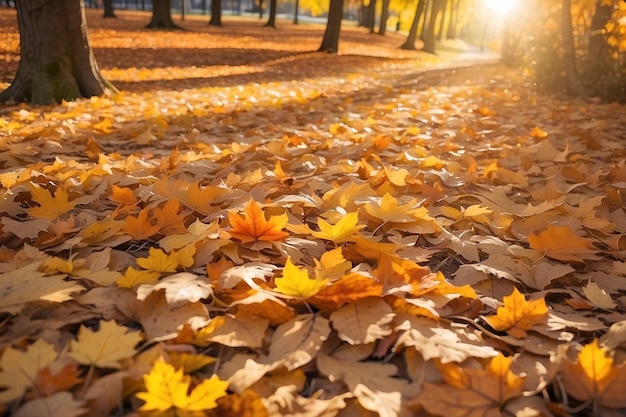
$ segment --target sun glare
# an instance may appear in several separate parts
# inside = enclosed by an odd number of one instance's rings
[[[511,11],[515,7],[519,0],[483,0],[485,5],[499,14],[504,15]]]

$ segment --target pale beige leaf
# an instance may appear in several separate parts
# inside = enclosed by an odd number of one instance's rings
[[[330,319],[340,338],[352,344],[368,344],[390,334],[392,330],[390,324],[395,314],[387,303],[380,298],[367,297],[345,305],[331,314]]]
[[[73,282],[64,280],[65,276],[61,275],[46,276],[38,270],[39,263],[31,263],[20,268],[8,273],[0,274],[0,281],[2,285],[0,288],[0,312],[17,313],[23,308],[25,304],[32,301],[43,300],[54,302],[62,302],[72,299],[71,293],[82,291],[83,287]]]
[[[617,304],[613,301],[611,297],[605,290],[601,289],[597,283],[589,281],[587,285],[582,288],[582,290],[586,298],[595,306],[602,309],[613,309],[617,307]]]
[[[170,307],[177,307],[189,303],[194,303],[209,297],[214,293],[209,280],[187,272],[182,272],[166,277],[154,285],[146,284],[140,285],[137,291],[137,299],[144,300],[152,293],[164,289],[167,302]]]
[[[269,319],[244,315],[232,315],[229,314],[212,319],[208,326],[200,330],[197,337],[207,342],[213,342],[232,347],[241,347],[258,348],[262,347],[263,340],[267,329],[269,325]],[[215,326],[212,324],[216,321],[220,322]]]
[[[323,343],[328,337],[330,333],[330,329],[328,320],[318,314],[303,314],[295,317],[289,321],[279,326],[273,335],[271,339],[267,361],[270,363],[281,361],[284,366],[289,370],[297,368],[309,362],[315,358]]]
[[[75,400],[70,392],[62,391],[47,397],[38,398],[26,403],[20,407],[14,415],[14,417],[57,417],[61,416],[66,417],[76,417],[84,414],[89,410],[84,407],[84,402]]]

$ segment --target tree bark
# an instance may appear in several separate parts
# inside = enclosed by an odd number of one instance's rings
[[[436,24],[437,18],[442,8],[445,4],[445,0],[433,0],[429,17],[428,22],[425,26],[423,33],[424,46],[422,50],[431,54],[435,54],[435,34]]]
[[[330,5],[327,24],[322,43],[318,51],[333,53],[338,53],[338,44],[343,14],[343,10],[344,0],[330,0]]]
[[[209,23],[209,25],[216,26],[222,26],[221,17],[221,0],[211,0],[211,17]]]
[[[386,33],[386,29],[387,23],[389,16],[389,10],[390,0],[383,0],[381,8],[381,18],[380,18],[378,34],[381,35],[385,35]]]
[[[445,24],[445,20],[447,13],[448,7],[448,0],[442,0],[443,2],[441,18],[439,23],[439,27],[438,31],[436,35],[436,40],[441,41],[443,37],[443,35]]]
[[[571,0],[563,0],[562,3],[562,29],[561,27],[564,52],[563,59],[563,63],[564,69],[569,81],[571,88],[575,94],[582,97],[586,97],[585,89],[581,81],[578,73],[576,67],[575,47],[571,11]]]
[[[277,0],[270,0],[270,9],[269,16],[268,20],[264,26],[266,27],[270,27],[276,29],[276,25],[275,20],[276,18]]]
[[[33,104],[45,104],[84,97],[96,96],[116,91],[112,85],[103,79],[101,75],[89,44],[83,0],[20,0],[16,2],[20,41],[20,61],[16,76],[11,85],[4,92],[0,93],[0,101],[28,101]]]
[[[407,50],[416,50],[415,43],[417,36],[417,31],[419,22],[423,13],[426,0],[418,0],[415,13],[407,38],[400,48]]]
[[[103,18],[115,18],[117,17],[114,12],[112,1],[113,0],[103,0],[104,10]]]
[[[295,6],[294,13],[293,24],[296,25],[300,22],[298,22],[299,6],[299,0],[295,0]]]
[[[596,9],[592,19],[588,50],[590,67],[589,70],[593,78],[600,79],[606,73],[608,64],[610,57],[609,49],[605,34],[605,25],[610,21],[613,10],[613,5],[603,5],[603,0],[597,0],[596,5]]]
[[[374,33],[376,12],[376,6],[377,0],[370,0],[370,2],[367,8],[366,25],[366,27],[370,29],[370,33]]]
[[[171,15],[171,0],[153,0],[153,12],[151,20],[146,27],[148,28],[171,29],[178,29],[179,27],[173,21]]]
[[[458,10],[459,0],[451,0],[450,9],[450,19],[446,37],[448,39],[457,39],[457,22]]]

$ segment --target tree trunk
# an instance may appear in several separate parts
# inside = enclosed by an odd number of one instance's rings
[[[417,31],[419,22],[423,13],[426,0],[418,0],[414,17],[407,38],[400,48],[407,50],[416,50],[415,43],[417,36]]]
[[[343,14],[343,8],[344,0],[330,0],[330,5],[327,24],[322,43],[318,51],[334,53],[338,53],[338,44]]]
[[[562,0],[562,36],[564,52],[563,59],[563,63],[564,69],[569,81],[571,88],[575,94],[582,97],[586,96],[584,87],[581,81],[576,68],[575,48],[571,12],[571,0]]]
[[[380,18],[378,34],[381,35],[385,35],[386,33],[386,29],[387,23],[389,16],[389,10],[390,0],[383,0],[381,8],[381,18]]]
[[[445,5],[445,0],[433,0],[429,17],[428,22],[423,32],[424,42],[424,46],[422,50],[429,53],[435,54],[435,30],[436,22],[441,10],[443,5]]]
[[[34,104],[44,104],[100,95],[116,91],[112,85],[104,80],[100,73],[88,41],[88,35],[83,0],[20,0],[16,2],[18,23],[20,34],[20,61],[16,76],[12,83],[4,92],[0,93],[0,101],[28,101]]]
[[[370,29],[370,33],[374,33],[375,24],[376,6],[377,1],[375,0],[370,0],[370,2],[367,8],[366,25],[366,27]]]
[[[152,19],[146,27],[149,28],[172,29],[177,29],[180,27],[173,23],[171,15],[171,0],[153,0],[153,10]]]
[[[276,29],[275,19],[276,19],[277,0],[270,0],[270,12],[269,17],[267,23],[263,26],[267,27],[270,27]]]
[[[221,0],[211,0],[211,17],[209,23],[209,25],[216,26],[222,26],[221,19]]]
[[[459,0],[451,0],[450,9],[450,19],[446,37],[448,39],[457,39],[457,24],[458,8]]]
[[[298,22],[299,6],[299,0],[295,0],[295,6],[294,13],[293,24],[296,25],[300,22]]]
[[[593,79],[601,79],[606,73],[610,55],[609,49],[604,30],[606,24],[610,21],[613,10],[613,5],[603,5],[603,0],[597,0],[595,13],[592,18],[588,52],[590,65],[589,74]]]
[[[112,1],[113,0],[104,0],[103,3],[104,7],[104,11],[103,18],[115,18],[117,17],[114,12]]]
[[[259,0],[259,19],[263,19],[264,5],[264,0]]]
[[[441,19],[440,19],[438,32],[437,32],[436,37],[437,41],[442,41],[445,24],[445,20],[447,13],[448,0],[442,0],[443,2]]]

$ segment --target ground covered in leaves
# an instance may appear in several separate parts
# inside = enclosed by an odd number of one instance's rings
[[[0,414],[19,416],[271,416],[501,416],[624,415],[626,320],[625,107],[540,96],[525,75],[496,65],[425,71],[455,62],[397,50],[399,36],[379,37],[348,28],[341,56],[314,53],[323,29],[313,27],[268,29],[240,20],[220,29],[206,27],[202,20],[185,22],[194,31],[161,33],[142,31],[147,15],[120,12],[121,20],[104,21],[89,13],[93,43],[104,74],[125,91],[115,96],[34,108],[25,105],[3,106],[0,121],[1,242],[0,255]],[[3,9],[3,69],[15,71],[18,44],[11,12]]]

